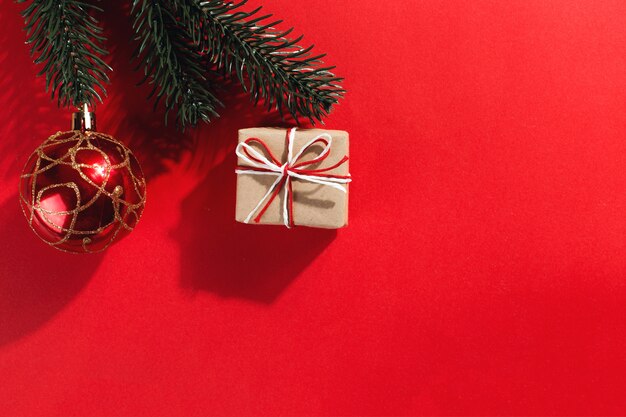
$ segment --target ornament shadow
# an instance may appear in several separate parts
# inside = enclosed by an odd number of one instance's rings
[[[61,252],[43,243],[30,231],[19,206],[17,194],[0,206],[0,278],[0,347],[26,336],[40,328],[76,297],[96,271],[102,259],[103,254],[87,255],[76,255]]]
[[[48,322],[76,297],[96,271],[102,259],[102,255],[78,256],[60,252],[41,242],[30,230],[21,211],[17,197],[18,177],[30,153],[45,139],[57,130],[66,130],[69,126],[67,110],[58,108],[45,89],[45,78],[35,76],[39,69],[32,65],[28,46],[24,44],[26,37],[20,12],[25,6],[9,0],[0,0],[0,41],[3,47],[0,53],[2,72],[0,79],[0,101],[6,105],[0,113],[0,221],[0,346],[10,344],[36,331]]]
[[[241,298],[270,305],[332,241],[336,236],[336,230],[314,229],[301,227],[290,230],[279,226],[247,225],[235,222],[235,193],[236,177],[234,173],[236,158],[230,156],[209,172],[206,177],[182,203],[182,222],[174,235],[180,243],[183,256],[181,275],[181,287],[194,291],[207,291],[226,298]]]

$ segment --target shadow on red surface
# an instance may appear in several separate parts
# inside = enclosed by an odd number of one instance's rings
[[[238,297],[268,304],[273,302],[300,273],[336,236],[336,230],[300,228],[288,230],[280,226],[267,226],[247,225],[235,222],[235,158],[232,151],[229,157],[209,172],[203,182],[182,202],[182,223],[174,235],[179,241],[183,258],[181,278],[183,287],[194,290],[210,291],[224,297]]]
[[[24,44],[24,37],[14,35],[22,32],[22,20],[14,6],[7,1],[1,3],[0,18],[0,41],[3,46],[0,56],[2,75],[0,79],[0,102],[13,104],[0,110],[0,165],[1,169],[0,182],[3,190],[11,192],[2,194],[3,202],[0,206],[0,346],[10,343],[31,333],[47,322],[75,297],[85,285],[96,270],[102,259],[101,255],[81,257],[60,252],[42,243],[30,230],[21,211],[17,195],[18,178],[27,157],[39,143],[57,130],[63,110],[58,110],[45,91],[44,80],[35,78],[36,71],[23,71],[32,65],[27,55],[28,46]],[[50,103],[46,107],[40,103]]]
[[[17,195],[4,203],[0,208],[0,284],[0,346],[30,334],[48,321],[77,295],[97,269],[103,257],[102,254],[83,256],[63,253],[44,244],[30,231],[19,206]]]
[[[295,278],[335,238],[335,231],[302,228],[288,231],[276,226],[266,227],[237,224],[234,219],[236,177],[234,172],[237,129],[254,126],[274,126],[284,124],[276,113],[268,114],[262,106],[254,107],[238,86],[226,86],[221,96],[226,98],[227,108],[221,110],[222,118],[181,135],[173,126],[163,127],[163,109],[152,112],[152,102],[145,102],[149,86],[135,87],[141,75],[129,61],[134,49],[127,2],[113,1],[101,19],[107,30],[110,63],[115,70],[112,76],[109,96],[98,112],[98,129],[119,138],[131,147],[141,163],[148,181],[166,172],[171,165],[179,163],[184,154],[193,153],[195,163],[201,166],[205,177],[183,201],[181,223],[173,234],[180,244],[182,256],[181,286],[192,291],[208,291],[224,297],[237,297],[268,304],[274,301]],[[0,346],[13,342],[37,330],[73,300],[97,270],[104,254],[78,256],[57,251],[40,242],[27,227],[16,194],[0,205]],[[0,12],[0,40],[4,46],[0,54],[3,76],[0,80],[0,94],[3,102],[17,104],[0,112],[3,185],[17,188],[17,178],[27,155],[42,141],[57,130],[66,128],[63,124],[68,118],[66,109],[58,109],[45,91],[44,79],[35,77],[36,70],[29,72],[17,69],[31,66],[23,40],[12,35],[22,30],[21,7],[13,5]],[[30,104],[24,97],[34,98]]]

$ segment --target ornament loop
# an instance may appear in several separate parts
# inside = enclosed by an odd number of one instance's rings
[[[71,130],[79,130],[83,132],[88,131],[96,131],[96,117],[95,112],[90,111],[87,103],[85,103],[82,110],[72,113],[72,117]]]

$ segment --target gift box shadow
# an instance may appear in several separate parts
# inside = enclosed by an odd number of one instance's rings
[[[318,229],[300,227],[289,230],[282,226],[246,225],[235,221],[236,176],[234,170],[236,159],[234,152],[230,152],[224,161],[209,171],[205,178],[182,203],[182,223],[174,235],[180,242],[183,260],[181,274],[182,286],[193,291],[208,291],[223,297],[236,297],[266,304],[273,303],[293,281],[336,237],[336,230]]]

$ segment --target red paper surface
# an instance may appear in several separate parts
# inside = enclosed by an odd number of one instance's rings
[[[98,108],[98,127],[132,146],[150,178],[146,211],[135,232],[101,256],[72,256],[45,246],[27,228],[16,197],[19,171],[30,152],[51,133],[68,128],[70,116],[51,102],[24,45],[20,4],[0,1],[0,132],[0,415],[109,416],[513,414],[621,414],[626,412],[626,191],[626,3],[622,1],[415,1],[253,0],[286,21],[328,54],[350,93],[327,121],[327,127],[351,132],[350,226],[339,232],[240,225],[234,222],[236,132],[241,128],[275,123],[245,97],[226,92],[228,107],[219,121],[183,135],[168,127],[144,100],[149,88],[133,88],[142,75],[131,72],[131,33],[123,1],[104,2],[110,63],[115,69],[107,101]],[[189,138],[199,142],[192,151],[184,146]]]

